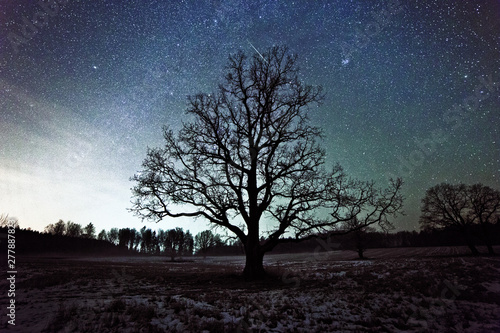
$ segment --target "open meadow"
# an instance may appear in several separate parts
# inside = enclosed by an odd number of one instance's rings
[[[372,249],[366,251],[367,260],[357,260],[353,251],[338,251],[296,254],[273,254],[265,257],[265,264],[272,277],[265,281],[249,282],[240,277],[245,257],[223,257],[191,258],[182,262],[169,262],[165,257],[121,257],[81,258],[31,257],[19,258],[16,286],[16,326],[7,325],[4,313],[0,330],[18,332],[299,332],[500,332],[500,257],[473,257],[468,255],[465,247]],[[4,312],[8,299],[3,291],[0,300]],[[1,290],[8,290],[7,280],[3,279],[0,286]]]

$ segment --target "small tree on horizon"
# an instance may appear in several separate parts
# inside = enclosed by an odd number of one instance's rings
[[[392,180],[390,186],[383,190],[376,188],[373,182],[365,182],[349,179],[339,164],[326,171],[324,150],[319,143],[323,131],[309,123],[308,110],[322,101],[322,88],[305,85],[298,77],[297,58],[284,47],[273,47],[265,52],[255,54],[250,59],[241,52],[230,56],[224,80],[215,93],[201,94],[189,97],[186,119],[177,135],[166,126],[164,130],[165,147],[149,149],[141,171],[131,178],[137,183],[132,190],[135,198],[131,210],[144,219],[158,221],[168,217],[173,218],[183,217],[202,218],[235,234],[244,246],[246,259],[243,274],[250,279],[264,277],[263,256],[277,245],[288,240],[284,238],[285,233],[292,233],[297,241],[312,237],[319,232],[328,234],[337,231],[338,225],[356,216],[365,225],[390,223],[389,219],[400,212],[403,199],[400,192],[402,180]],[[275,227],[264,236],[261,232],[261,225],[265,219]]]
[[[99,233],[97,237],[98,240],[109,241],[107,235],[107,233],[105,229],[102,229]]]
[[[214,236],[211,230],[206,230],[198,233],[195,237],[195,244],[197,252],[202,254],[204,259],[205,258],[209,249],[216,245],[215,244]]]
[[[144,253],[151,253],[151,249],[153,241],[152,236],[153,236],[152,231],[150,228],[145,229],[147,228],[144,226],[140,229],[141,239],[141,252]]]
[[[82,228],[80,224],[72,222],[73,221],[68,221],[66,224],[66,235],[72,237],[81,237],[82,235]]]
[[[90,223],[86,225],[83,229],[82,237],[90,239],[95,239],[95,227],[91,221]]]
[[[65,235],[66,231],[66,224],[62,219],[58,219],[60,220],[56,223],[47,225],[44,229],[44,232],[47,233],[54,235],[58,235],[60,236]]]
[[[177,228],[168,230],[165,233],[165,239],[164,244],[165,248],[165,252],[171,259],[171,261],[174,261],[175,257],[182,255],[184,250],[184,246],[185,234],[182,228],[178,227]]]
[[[108,231],[107,235],[108,241],[113,244],[116,245],[118,244],[119,236],[119,232],[118,228],[112,228]]]
[[[131,232],[130,228],[120,228],[118,232],[118,246],[125,248],[129,248],[128,247],[130,240]]]
[[[187,230],[184,235],[184,255],[192,256],[193,255],[194,245],[194,240],[193,236],[189,230]]]
[[[357,251],[359,259],[367,259],[364,254],[365,250],[367,249],[368,245],[367,233],[375,231],[375,229],[364,225],[363,222],[358,220],[357,217],[353,217],[353,218],[345,223],[345,230],[352,230],[351,236],[349,240],[351,244],[348,244]]]
[[[131,228],[133,229],[130,229],[130,237],[128,247],[131,250],[133,250],[136,242],[136,238],[138,234],[137,230],[135,228]]]

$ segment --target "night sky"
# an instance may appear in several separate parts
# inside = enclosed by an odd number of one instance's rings
[[[228,55],[241,49],[249,55],[276,45],[287,45],[293,53],[298,54],[301,80],[309,84],[323,86],[327,97],[320,107],[311,109],[310,121],[324,129],[328,163],[339,162],[351,176],[386,186],[390,176],[403,176],[406,215],[396,221],[397,230],[419,230],[420,201],[429,187],[442,182],[482,183],[500,189],[500,1],[357,1],[173,1],[60,1],[58,6],[42,8],[36,1],[16,1],[0,3],[0,212],[18,217],[21,227],[39,230],[60,219],[86,224],[93,221],[97,231],[114,227],[142,227],[143,223],[126,210],[131,207],[131,176],[140,169],[148,148],[163,145],[161,128],[165,123],[178,130],[183,119],[188,95],[213,91],[222,79]],[[168,229],[179,225],[196,233],[207,228],[204,221],[170,220],[147,227]]]

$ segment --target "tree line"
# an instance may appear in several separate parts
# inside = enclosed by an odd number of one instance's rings
[[[84,227],[76,222],[59,220],[57,223],[47,225],[44,229],[44,233],[56,236],[63,236],[87,239],[94,239],[108,242],[120,248],[139,253],[148,254],[167,255],[173,260],[178,257],[189,256],[199,254],[206,255],[210,249],[233,245],[223,241],[221,235],[213,233],[209,230],[202,231],[194,237],[189,230],[185,231],[179,227],[168,230],[159,229],[153,230],[144,226],[138,230],[134,228],[112,228],[107,231],[103,228],[97,235],[94,226],[91,222]]]
[[[230,239],[209,230],[201,231],[193,238],[189,230],[185,231],[181,228],[154,231],[145,227],[138,230],[134,228],[112,228],[108,231],[103,229],[97,235],[89,225],[84,227],[71,221],[65,222],[61,220],[54,224],[49,224],[42,233],[26,229],[20,229],[17,219],[11,218],[4,214],[0,218],[0,233],[6,233],[6,220],[15,220],[16,234],[23,246],[18,249],[22,253],[63,253],[72,254],[121,255],[146,254],[169,256],[171,260],[183,256],[191,256],[244,255],[244,245],[237,239]],[[284,242],[273,249],[272,253],[293,253],[336,250],[352,250],[358,253],[359,258],[364,258],[364,252],[370,248],[406,247],[458,246],[469,245],[471,241],[475,246],[487,246],[500,245],[500,219],[496,215],[496,220],[490,218],[485,226],[478,223],[468,225],[466,235],[461,226],[451,225],[430,228],[422,224],[422,231],[402,231],[394,233],[378,231],[372,228],[362,228],[346,234],[329,236],[325,247],[325,236],[321,235],[298,243],[292,238],[284,238]],[[483,233],[486,228],[488,234]]]

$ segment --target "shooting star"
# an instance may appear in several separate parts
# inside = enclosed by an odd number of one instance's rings
[[[249,40],[247,40],[248,42],[251,46],[259,55],[266,63],[268,63],[267,61],[263,56],[254,46]]]

